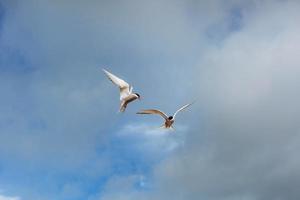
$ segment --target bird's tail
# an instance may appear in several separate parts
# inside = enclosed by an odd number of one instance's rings
[[[120,107],[119,112],[121,113],[125,112],[126,107],[125,109],[125,107]]]
[[[124,112],[126,110],[127,104],[125,102],[121,102],[121,103],[120,107],[119,112]]]
[[[163,124],[156,129],[166,129],[166,128],[165,124]]]

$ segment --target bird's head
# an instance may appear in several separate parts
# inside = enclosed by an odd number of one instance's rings
[[[168,119],[171,120],[173,119],[173,116],[169,116]]]
[[[141,100],[141,96],[137,93],[135,93],[135,94],[139,100]]]

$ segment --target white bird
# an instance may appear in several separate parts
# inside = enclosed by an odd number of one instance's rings
[[[133,93],[133,87],[131,86],[126,82],[120,78],[116,76],[104,69],[103,70],[104,72],[107,76],[113,83],[119,87],[120,91],[120,112],[124,112],[128,104],[129,103],[137,99],[141,100],[140,99],[140,95],[137,93]]]
[[[157,114],[161,116],[165,119],[165,123],[161,126],[165,128],[169,128],[173,129],[173,126],[172,126],[175,120],[176,115],[181,111],[185,109],[194,103],[190,103],[188,104],[187,104],[183,106],[175,112],[173,116],[168,116],[163,112],[159,110],[155,109],[151,109],[143,110],[139,112],[136,113],[139,114]]]

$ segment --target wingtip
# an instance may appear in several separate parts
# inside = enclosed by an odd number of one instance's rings
[[[103,71],[105,75],[109,77],[111,73],[105,69],[103,67],[102,70]]]
[[[197,100],[193,101],[190,103],[189,103],[185,105],[188,106],[188,107],[192,105],[196,102],[196,101]]]

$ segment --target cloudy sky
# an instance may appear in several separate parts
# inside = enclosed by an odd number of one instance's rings
[[[300,1],[286,0],[155,0],[110,1],[102,0],[0,0],[0,200],[127,200],[131,199],[152,200],[174,199],[179,200],[298,200],[300,196],[300,92],[300,11]],[[118,114],[118,90],[101,72],[102,67],[126,79],[142,97],[142,101],[132,103],[125,114]],[[160,108],[170,114],[179,107],[196,99],[197,103],[178,116],[174,132],[153,130],[163,122],[158,116],[138,116],[134,113],[142,108]]]

